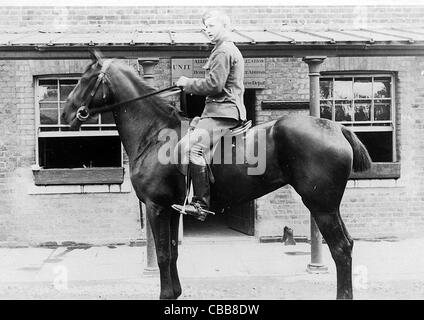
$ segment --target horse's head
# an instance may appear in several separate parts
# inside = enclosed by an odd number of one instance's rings
[[[81,124],[92,118],[98,117],[98,115],[90,113],[90,109],[92,109],[107,104],[111,98],[110,90],[106,82],[106,77],[105,73],[110,60],[104,60],[99,52],[95,51],[91,51],[92,64],[88,65],[77,85],[68,97],[61,116],[64,123],[70,124],[72,130],[77,130]]]

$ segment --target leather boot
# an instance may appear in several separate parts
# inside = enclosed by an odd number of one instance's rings
[[[193,216],[199,220],[204,221],[208,214],[216,214],[209,210],[210,200],[210,187],[208,174],[208,170],[207,166],[197,165],[190,162],[190,174],[192,179],[194,195],[192,201],[189,205],[184,206],[180,205],[172,205],[172,208],[182,213],[189,214]]]

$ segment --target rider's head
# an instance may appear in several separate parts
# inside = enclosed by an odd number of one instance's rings
[[[217,10],[212,10],[204,13],[203,18],[202,16],[202,21],[206,29],[206,33],[207,33],[212,42],[218,42],[223,39],[226,35],[230,28],[230,19],[228,15],[221,11]]]

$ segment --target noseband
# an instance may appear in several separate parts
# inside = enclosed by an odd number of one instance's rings
[[[76,117],[81,123],[86,121],[91,115],[105,112],[110,111],[116,107],[156,95],[167,91],[171,91],[168,95],[183,92],[182,87],[175,86],[168,87],[148,94],[124,101],[110,105],[106,105],[102,107],[97,108],[89,109],[90,104],[98,89],[101,83],[103,86],[103,99],[106,100],[106,91],[104,86],[107,86],[106,80],[107,80],[106,72],[113,59],[106,59],[103,64],[95,84],[88,98],[77,110]]]

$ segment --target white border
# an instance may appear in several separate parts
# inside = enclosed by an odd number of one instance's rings
[[[75,0],[71,1],[67,0],[15,0],[12,2],[9,0],[0,0],[0,6],[29,6],[33,7],[42,6],[49,6],[56,7],[61,6],[70,7],[81,6],[85,7],[94,6],[146,6],[151,7],[168,6],[172,7],[185,6],[199,6],[199,2],[195,0],[181,0],[177,1],[171,0],[156,0],[153,6],[151,1],[141,0]],[[268,0],[232,0],[230,6],[330,6],[386,6],[390,5],[402,7],[401,6],[415,5],[422,6],[424,5],[422,0],[403,0],[399,6],[399,0],[357,0],[353,2],[350,0]],[[208,3],[202,3],[202,6],[229,6],[228,0],[215,0]]]

